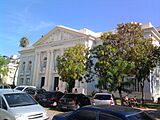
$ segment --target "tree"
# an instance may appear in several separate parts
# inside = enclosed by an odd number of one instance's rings
[[[3,77],[7,75],[8,71],[9,71],[8,66],[9,61],[4,57],[2,56],[0,56],[0,81],[2,84],[3,80],[2,82]]]
[[[144,32],[143,31],[140,24],[138,23],[130,23],[126,24],[119,24],[117,30],[119,32],[117,32],[120,37],[119,38],[124,42],[120,42],[120,44],[122,47],[122,48],[126,50],[126,59],[127,61],[131,61],[135,63],[135,68],[134,72],[136,80],[140,83],[142,94],[142,101],[144,101],[143,96],[144,96],[144,92],[143,92],[145,80],[147,80],[149,79],[150,71],[156,66],[156,62],[155,61],[156,57],[155,54],[153,54],[156,49],[156,47],[154,47],[152,43],[152,39],[150,38],[145,38],[143,35]]]
[[[98,88],[102,89],[106,89],[110,91],[119,91],[119,95],[122,100],[122,91],[128,92],[130,91],[123,86],[128,85],[132,84],[130,83],[132,82],[128,79],[127,78],[131,76],[132,71],[134,67],[134,62],[129,62],[124,59],[123,60],[123,56],[116,45],[116,38],[118,38],[114,35],[111,37],[111,35],[104,34],[102,37],[103,41],[103,44],[98,46],[91,50],[91,54],[93,58],[97,59],[97,61],[95,64],[94,71],[95,73],[98,77]],[[111,40],[110,37],[112,38]],[[127,79],[124,79],[125,78]]]
[[[27,37],[22,37],[20,41],[20,47],[24,47],[23,48],[27,47],[28,44],[29,46],[29,41]]]
[[[68,83],[69,87],[69,91],[71,92],[74,87],[75,83],[75,80],[81,80],[82,78],[86,73],[86,63],[88,56],[88,48],[85,47],[85,45],[79,44],[77,45],[66,49],[66,50],[63,55],[58,57],[57,62],[58,73],[60,76],[62,81],[64,81]]]
[[[98,46],[92,51],[95,51],[91,53],[94,55],[92,56],[96,58],[98,62],[95,63],[95,71],[99,78],[99,83],[101,82],[106,85],[106,84],[111,86],[107,88],[112,91],[118,90],[121,99],[122,95],[121,97],[121,91],[123,91],[124,85],[130,83],[128,78],[128,77],[135,76],[135,80],[136,79],[141,83],[141,87],[143,90],[144,85],[144,81],[148,76],[150,72],[150,71],[155,65],[155,61],[152,56],[153,56],[154,47],[152,44],[152,39],[148,39],[143,37],[143,30],[141,29],[141,25],[138,23],[128,23],[124,24],[118,24],[117,28],[116,33],[106,33],[101,36],[102,41],[103,39],[103,44]],[[142,95],[143,97],[143,93],[142,91]],[[125,78],[126,80],[123,79]]]

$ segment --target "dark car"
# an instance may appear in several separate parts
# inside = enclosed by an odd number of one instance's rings
[[[45,91],[46,93],[46,90],[41,88],[39,89],[40,88],[35,88],[29,87],[27,88],[23,91],[29,94],[37,101],[38,100],[38,96],[44,93]]]
[[[87,106],[80,108],[75,111],[66,113],[59,114],[54,116],[52,119],[53,120],[155,120],[149,116],[149,115],[142,111],[141,110],[129,107],[120,106],[116,105],[111,106],[109,105],[97,105],[93,106]]]
[[[63,109],[68,110],[75,110],[80,107],[87,105],[88,105],[92,104],[90,103],[90,99],[86,96],[84,94],[78,93],[67,93],[69,94],[65,94],[60,100],[58,105],[58,109],[61,110]]]
[[[39,95],[39,97],[38,95],[36,99],[39,104],[41,104],[41,105],[46,107],[57,106],[58,104],[59,99],[65,94],[59,91],[51,92],[52,91],[47,91],[42,94]]]

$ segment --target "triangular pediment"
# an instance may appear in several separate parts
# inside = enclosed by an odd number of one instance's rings
[[[33,46],[37,46],[42,45],[51,44],[55,42],[61,41],[65,41],[79,38],[86,36],[85,34],[80,33],[75,30],[76,31],[68,29],[61,27],[57,27],[55,28],[48,33],[37,41],[34,45],[33,43]]]

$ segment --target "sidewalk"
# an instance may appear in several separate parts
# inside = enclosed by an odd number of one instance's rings
[[[59,111],[53,110],[48,109],[50,108],[45,108],[48,114],[49,118],[49,120],[52,120],[53,116],[60,113],[64,113]]]

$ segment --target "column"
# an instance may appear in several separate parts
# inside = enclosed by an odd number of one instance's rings
[[[50,56],[51,52],[50,50],[48,51],[47,52],[47,64],[45,74],[45,85],[43,86],[47,87],[48,85],[49,76],[50,68],[49,70],[50,66],[50,58],[51,54]]]
[[[53,76],[52,78],[53,68],[52,70],[53,66],[54,60],[53,62],[54,51],[51,51],[51,57],[50,61],[49,72],[48,76],[49,76],[48,81],[48,85],[49,89],[51,89],[52,81]]]
[[[37,66],[37,53],[35,54],[34,67],[33,76],[32,85],[35,85],[36,83],[36,79],[35,81],[36,77],[36,72],[37,68],[36,70]]]
[[[40,87],[39,84],[39,78],[40,64],[40,53],[37,53],[37,63],[35,64],[37,64],[35,69],[36,73],[35,78],[35,84],[36,86]]]

